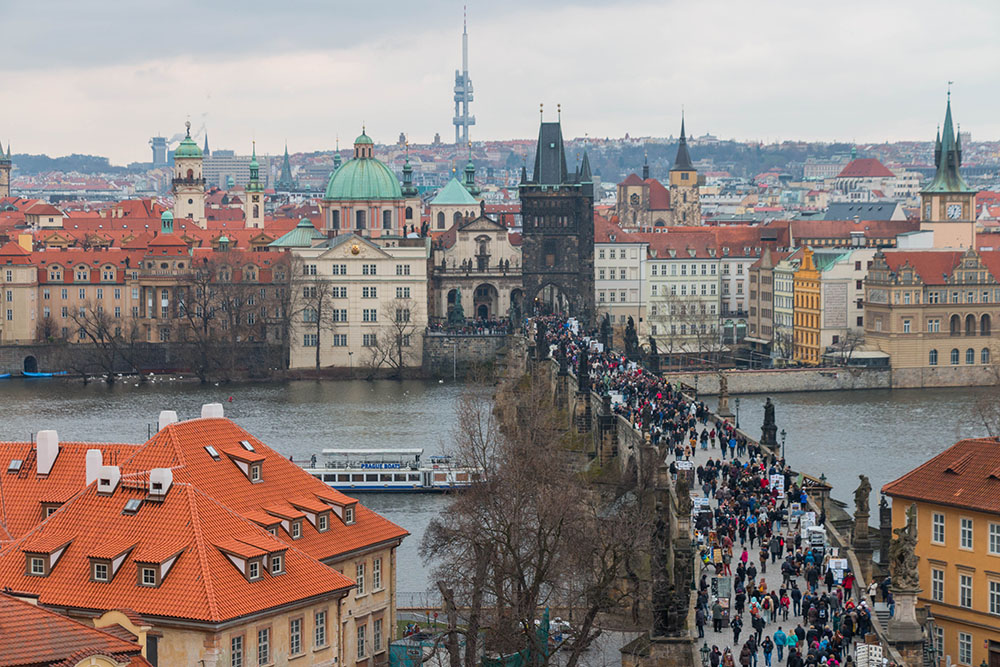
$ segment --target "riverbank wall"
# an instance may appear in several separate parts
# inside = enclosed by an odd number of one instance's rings
[[[424,335],[422,369],[424,376],[431,379],[446,378],[466,378],[484,368],[489,369],[501,360],[511,338],[508,334],[486,335],[463,335],[430,333]]]
[[[888,369],[834,368],[811,369],[790,369],[737,370],[663,373],[663,377],[675,384],[679,382],[697,389],[697,395],[717,395],[720,390],[720,377],[726,377],[729,395],[752,394],[768,394],[790,392],[829,391],[901,388],[893,384],[893,372]]]

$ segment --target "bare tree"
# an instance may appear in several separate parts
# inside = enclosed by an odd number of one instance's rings
[[[58,324],[50,315],[46,315],[38,321],[36,328],[36,339],[40,342],[50,343],[54,342],[60,338],[60,333]]]
[[[378,337],[377,344],[385,348],[385,362],[393,371],[393,377],[400,378],[404,368],[414,364],[416,360],[416,355],[413,349],[412,340],[415,330],[416,303],[411,299],[407,298],[397,298],[385,303],[382,316],[384,323]]]
[[[315,275],[307,275],[302,271],[303,263],[299,260],[292,266],[295,277],[293,291],[291,295],[291,324],[297,332],[314,336],[315,342],[315,369],[320,371],[322,343],[324,332],[334,332],[340,328],[343,318],[340,310],[334,307],[338,288],[330,281]]]
[[[689,365],[692,361],[699,366],[711,369],[718,368],[721,362],[721,348],[718,329],[719,317],[710,307],[715,297],[704,298],[696,295],[682,296],[675,294],[664,294],[655,302],[655,315],[651,304],[649,320],[657,325],[657,333],[654,337],[663,348],[659,351],[672,357],[680,355]]]
[[[849,365],[855,351],[864,341],[864,334],[862,329],[845,329],[843,334],[839,336],[837,341],[833,346],[835,353],[835,357],[840,365]]]
[[[784,326],[775,326],[774,329],[772,347],[777,354],[779,358],[789,362],[793,357],[793,353],[794,339],[792,330]]]
[[[84,374],[88,368],[93,372],[103,375],[107,384],[114,384],[119,368],[123,366],[130,372],[138,373],[137,356],[137,345],[140,341],[140,328],[136,322],[130,318],[125,319],[115,318],[108,314],[100,304],[90,303],[70,312],[70,320],[75,326],[80,344],[90,343],[88,347],[80,347],[75,350],[76,368]]]

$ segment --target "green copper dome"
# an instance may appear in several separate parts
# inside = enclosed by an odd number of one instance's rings
[[[175,159],[180,158],[202,158],[202,151],[189,135],[183,140],[179,145],[174,154]]]
[[[382,200],[402,198],[401,187],[394,173],[384,163],[373,157],[356,157],[341,165],[330,177],[324,196],[324,200]]]
[[[368,136],[364,130],[363,130],[362,134],[357,137],[354,143],[355,145],[360,144],[373,144],[372,139]]]

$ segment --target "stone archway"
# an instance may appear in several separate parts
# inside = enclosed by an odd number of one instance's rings
[[[32,355],[29,355],[24,358],[23,365],[23,371],[27,373],[33,373],[38,372],[38,362],[36,357]]]
[[[473,309],[474,315],[477,319],[488,320],[497,317],[497,312],[499,305],[499,294],[495,286],[489,283],[484,283],[477,286],[474,291],[473,302]]]
[[[534,312],[545,315],[552,314],[557,314],[572,315],[570,306],[571,302],[566,293],[558,286],[552,283],[548,283],[539,289],[534,300]]]

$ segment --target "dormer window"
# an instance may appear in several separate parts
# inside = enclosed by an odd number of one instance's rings
[[[318,515],[317,520],[317,532],[324,532],[328,530],[329,526],[329,513],[325,512]]]
[[[302,537],[302,520],[296,520],[291,522],[290,529],[290,535],[294,541]]]
[[[91,580],[97,582],[109,582],[110,565],[109,561],[97,560],[92,560],[91,565]]]
[[[284,573],[284,557],[282,553],[271,554],[269,558],[270,564],[270,572],[272,576],[279,575]]]
[[[158,585],[157,570],[156,568],[147,566],[139,566],[139,574],[138,585],[146,587],[155,587]]]
[[[27,560],[28,565],[27,574],[34,576],[47,576],[47,567],[46,558],[39,556],[28,555]]]
[[[344,522],[346,525],[350,525],[354,523],[354,518],[355,514],[353,506],[349,506],[344,508]]]
[[[253,581],[261,578],[261,563],[260,559],[253,559],[248,561],[247,568],[247,580]]]
[[[261,463],[253,464],[249,467],[249,477],[250,481],[255,482],[261,481]]]

